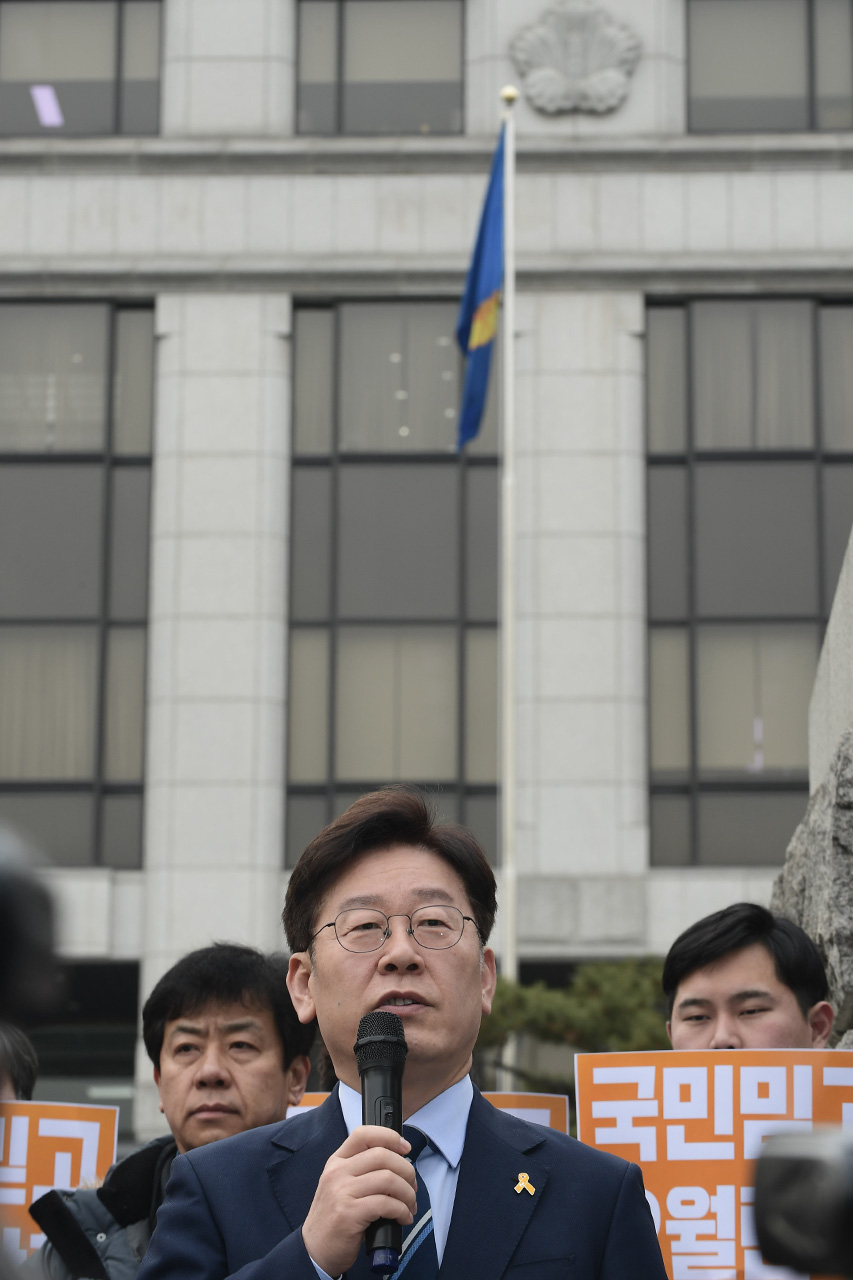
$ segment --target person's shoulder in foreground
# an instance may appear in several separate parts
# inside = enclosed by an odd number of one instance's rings
[[[674,1050],[794,1048],[826,1048],[832,1031],[833,1014],[823,960],[813,940],[797,924],[754,903],[736,903],[699,920],[677,937],[666,958],[661,978],[670,1016],[666,1026]]]
[[[109,1280],[134,1280],[153,1228],[154,1211],[162,1196],[169,1170],[177,1150],[174,1138],[167,1134],[136,1150],[112,1167],[101,1186],[62,1192],[54,1190],[40,1197],[31,1208],[31,1215],[46,1237],[45,1244],[21,1265],[19,1275],[44,1280],[72,1280],[79,1276],[107,1276]]]

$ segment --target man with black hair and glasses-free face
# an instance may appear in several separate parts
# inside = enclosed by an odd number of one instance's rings
[[[149,1242],[175,1156],[283,1118],[302,1098],[310,1067],[308,1055],[314,1036],[315,1024],[297,1019],[286,985],[287,959],[235,944],[218,943],[185,955],[159,979],[143,1008],[143,1039],[153,1066],[162,1111],[172,1133],[141,1148],[111,1168],[102,1187],[66,1193],[51,1191],[34,1203],[30,1211],[48,1240],[23,1266],[22,1274],[64,1280],[83,1276],[111,1280],[133,1280]]]
[[[326,1277],[368,1280],[370,1269],[363,1242],[366,1226],[384,1216],[403,1226],[402,1280],[441,1274],[449,1280],[558,1280],[665,1280],[666,1275],[638,1167],[568,1137],[494,1109],[474,1088],[469,1073],[481,1018],[490,1008],[496,980],[495,955],[486,945],[496,912],[494,875],[475,837],[461,826],[437,823],[421,793],[400,786],[363,796],[308,845],[290,879],[284,912],[285,931],[292,950],[288,982],[300,1019],[317,1021],[340,1083],[323,1106],[268,1129],[178,1157],[139,1280],[315,1280]],[[394,1012],[404,1023],[408,1051],[403,1076],[403,1118],[427,1140],[415,1161],[430,1201],[418,1200],[409,1142],[391,1129],[361,1124],[360,1083],[353,1049],[361,1018],[375,1011]]]
[[[671,947],[664,964],[662,983],[668,1003],[667,1033],[675,1050],[795,1048],[825,1048],[831,1034],[834,1014],[828,999],[828,985],[823,963],[814,942],[798,925],[756,904],[738,903],[705,917],[683,932]]]

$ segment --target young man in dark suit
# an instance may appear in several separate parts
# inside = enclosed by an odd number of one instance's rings
[[[474,1089],[468,1072],[482,1014],[489,1011],[495,985],[495,957],[486,944],[496,912],[494,876],[475,838],[462,827],[436,824],[422,796],[412,788],[393,788],[362,797],[309,844],[291,878],[283,915],[292,951],[288,983],[299,1018],[317,1020],[340,1083],[323,1107],[279,1125],[178,1158],[140,1280],[316,1280],[325,1277],[365,1280],[371,1274],[363,1243],[364,1228],[381,1216],[402,1223],[405,1241],[397,1276],[438,1274],[457,1280],[557,1280],[667,1280],[637,1166],[496,1110]],[[361,1017],[376,1010],[394,1012],[403,1020],[408,1048],[403,1081],[403,1115],[428,1144],[417,1157],[418,1192],[407,1140],[388,1129],[361,1125],[359,1080],[353,1047]]]

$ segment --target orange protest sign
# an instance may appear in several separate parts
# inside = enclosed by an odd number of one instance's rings
[[[853,1053],[809,1050],[734,1051],[583,1054],[575,1056],[578,1135],[582,1141],[640,1164],[670,1280],[759,1280],[794,1276],[793,1272],[764,1265],[758,1248],[753,1223],[753,1169],[764,1138],[774,1132],[811,1129],[815,1125],[835,1125],[853,1131]]]
[[[84,1185],[96,1185],[106,1174],[115,1157],[118,1111],[116,1107],[17,1102],[0,1104],[0,1241],[14,1260],[22,1261],[40,1245],[44,1238],[29,1215],[27,1206],[51,1189],[68,1190]]]
[[[497,1108],[508,1111],[517,1116],[532,1123],[538,1123],[564,1133],[568,1133],[568,1099],[566,1095],[556,1095],[525,1092],[484,1092],[483,1096]]]
[[[556,1095],[520,1092],[486,1092],[482,1095],[494,1105],[532,1123],[539,1123],[564,1133],[568,1133],[568,1098],[564,1095]],[[320,1105],[329,1094],[320,1092],[304,1094],[299,1108],[308,1108]]]

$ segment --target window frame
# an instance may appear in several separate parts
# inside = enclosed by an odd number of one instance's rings
[[[112,3],[116,5],[116,26],[114,59],[112,129],[108,132],[62,132],[44,127],[40,132],[21,133],[5,130],[0,116],[0,140],[19,138],[61,140],[116,137],[128,138],[149,137],[159,137],[162,133],[164,38],[165,0],[156,0],[159,6],[157,118],[156,127],[151,133],[125,132],[123,128],[122,90],[124,85],[123,69],[126,8],[135,0],[96,0],[100,3]],[[68,4],[79,3],[81,0],[15,0],[34,7],[47,2]],[[0,0],[1,12],[5,0]]]
[[[330,7],[334,7],[336,16],[335,74],[334,87],[335,102],[334,111],[334,128],[328,133],[302,131],[299,126],[300,96],[301,85],[299,60],[302,26],[303,0],[295,0],[295,46],[296,50],[293,105],[294,133],[296,137],[361,138],[375,138],[387,136],[404,137],[450,138],[464,136],[466,129],[466,72],[467,12],[465,0],[461,0],[460,47],[460,87],[461,101],[459,130],[445,132],[431,131],[425,135],[418,132],[406,133],[385,133],[344,130],[343,107],[345,41],[344,26],[344,10],[349,0],[324,0]],[[400,3],[400,0],[378,0],[379,3]]]
[[[780,134],[817,132],[822,133],[847,132],[853,129],[853,124],[846,129],[823,128],[817,122],[817,101],[818,97],[815,13],[815,0],[802,0],[805,11],[806,47],[804,51],[807,82],[807,95],[806,106],[808,123],[804,129],[790,129],[783,126],[758,128],[748,125],[723,129],[696,127],[693,116],[693,61],[690,55],[691,45],[691,26],[694,20],[693,0],[687,0],[686,27],[686,59],[685,100],[687,133],[701,136],[776,133]],[[851,91],[853,96],[853,41],[851,41],[850,57]]]
[[[89,780],[12,779],[0,778],[0,796],[61,794],[92,797],[92,844],[90,861],[72,866],[115,866],[104,860],[105,801],[111,797],[132,796],[140,798],[139,862],[114,868],[136,870],[144,864],[144,807],[147,719],[149,604],[151,573],[151,518],[153,486],[149,483],[145,585],[145,611],[143,619],[112,617],[110,609],[113,496],[113,478],[119,471],[146,470],[152,475],[153,459],[153,396],[152,401],[152,435],[148,452],[115,453],[115,426],[118,319],[120,312],[143,311],[153,314],[153,306],[149,301],[96,298],[87,301],[108,308],[104,436],[102,450],[4,450],[0,434],[0,466],[68,466],[101,467],[103,495],[99,535],[98,598],[97,613],[87,617],[19,616],[0,618],[0,629],[31,625],[45,628],[85,626],[96,630],[96,688],[94,760]],[[145,645],[142,676],[141,775],[139,781],[108,780],[106,754],[108,714],[107,696],[110,633],[119,630],[142,631]],[[78,297],[28,298],[3,302],[4,308],[36,302],[43,306],[60,308],[81,302]],[[156,386],[156,345],[152,349],[151,383]]]
[[[853,445],[846,450],[826,449],[823,437],[821,358],[821,313],[834,307],[853,307],[853,298],[818,295],[756,295],[755,299],[734,295],[693,294],[680,297],[650,295],[646,299],[646,316],[656,309],[681,309],[684,319],[685,435],[683,449],[650,451],[651,422],[648,323],[646,327],[645,398],[647,541],[646,617],[648,638],[646,672],[647,738],[649,817],[656,796],[684,796],[688,801],[689,847],[684,863],[656,862],[653,834],[650,830],[650,867],[730,865],[723,862],[699,861],[699,809],[702,795],[801,794],[804,808],[808,798],[808,768],[761,777],[704,777],[699,768],[698,713],[698,633],[701,628],[809,623],[817,627],[818,651],[824,636],[832,604],[829,592],[826,528],[825,476],[835,467],[853,463]],[[814,466],[816,502],[815,512],[817,599],[815,612],[806,614],[699,616],[697,594],[696,473],[703,462],[750,465],[759,462],[806,462]],[[804,300],[811,304],[810,328],[814,376],[812,394],[813,436],[810,448],[697,450],[695,443],[694,367],[695,363],[694,305],[711,300],[738,302],[745,306],[768,301]],[[680,629],[686,633],[688,693],[688,767],[681,778],[655,778],[652,761],[651,636],[656,629]],[[684,616],[669,615],[653,616],[651,547],[648,535],[651,525],[651,473],[669,468],[684,469],[686,497],[686,600]]]
[[[289,526],[290,564],[296,543],[293,493],[299,469],[327,467],[330,473],[330,579],[327,618],[296,619],[293,612],[294,574],[288,574],[288,632],[324,629],[328,636],[326,722],[326,777],[324,782],[292,782],[290,776],[291,734],[291,666],[288,647],[284,856],[284,866],[291,869],[302,850],[289,848],[289,803],[292,798],[313,797],[323,801],[325,824],[340,810],[335,802],[345,796],[355,797],[388,784],[388,777],[366,777],[352,782],[336,779],[336,713],[338,640],[342,628],[453,628],[456,632],[456,777],[451,783],[422,778],[406,780],[436,795],[440,806],[442,797],[452,798],[458,820],[464,822],[466,805],[470,799],[487,798],[497,803],[500,783],[471,782],[467,779],[466,684],[467,636],[475,630],[499,634],[499,605],[496,601],[495,618],[468,617],[467,603],[468,564],[466,533],[467,478],[472,472],[493,471],[499,483],[500,457],[498,452],[477,454],[467,450],[408,452],[340,450],[340,433],[341,307],[353,302],[416,304],[421,301],[457,304],[457,300],[439,296],[416,300],[385,296],[367,298],[349,297],[326,301],[294,299],[294,311],[320,310],[333,312],[333,381],[331,438],[328,452],[291,452]],[[338,591],[339,481],[342,468],[418,466],[423,463],[455,470],[459,478],[457,491],[459,536],[456,552],[458,576],[456,610],[452,617],[410,617],[370,616],[351,618],[338,614]],[[295,441],[295,375],[291,391],[291,438]],[[488,852],[495,861],[500,857],[498,844]],[[498,493],[498,521],[500,517],[500,498]],[[298,357],[294,346],[294,369]]]

